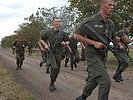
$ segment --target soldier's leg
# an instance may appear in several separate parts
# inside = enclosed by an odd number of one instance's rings
[[[20,58],[20,54],[18,53],[16,53],[16,63],[17,67],[16,70],[18,70],[20,65],[19,60]]]
[[[88,76],[89,74],[89,79],[88,79],[86,84],[83,90],[83,92],[81,96],[77,98],[84,98],[80,100],[86,100],[87,97],[91,95],[93,90],[99,85],[98,92],[98,100],[108,100],[108,96],[110,91],[111,81],[111,80],[105,68],[105,66],[102,61],[96,58],[98,60],[92,59],[95,61],[91,61],[94,63],[91,63],[91,67],[89,67],[90,74],[89,72]]]
[[[69,61],[69,56],[70,55],[66,54],[65,59],[65,63],[64,67],[68,67],[68,65],[67,65]]]
[[[77,50],[74,54],[74,59],[75,57],[74,61],[74,65],[77,69],[77,62],[78,64],[80,59],[79,56],[78,52]]]
[[[15,49],[13,49],[13,54],[15,54]]]
[[[85,49],[82,48],[81,55],[81,61],[85,61]]]
[[[49,74],[50,74],[50,65],[48,65],[47,61],[46,64],[46,73]],[[47,58],[47,60],[48,60],[48,59]]]
[[[71,70],[73,70],[74,61],[74,57],[73,52],[70,56],[70,60]]]
[[[39,65],[41,68],[44,62],[45,64],[46,62],[46,52],[43,52],[42,50],[41,55],[42,55],[42,59]]]
[[[56,88],[54,84],[57,78],[60,71],[61,63],[62,55],[57,55],[55,56],[57,67],[58,68],[53,68],[52,66],[50,76],[51,79],[51,82],[49,88],[50,91],[52,91],[56,90]]]
[[[20,56],[20,70],[22,70],[23,60],[24,62],[25,56],[24,58],[24,54],[23,52]]]
[[[116,71],[113,77],[113,78],[116,82],[120,82],[119,75],[120,77],[120,72],[119,71],[122,64],[121,60],[119,58],[118,60],[118,66]]]
[[[19,59],[16,59],[16,63],[17,67],[16,70],[20,69],[19,68]]]
[[[113,75],[113,80],[114,78],[116,82],[124,81],[123,80],[122,73],[129,65],[128,56],[126,53],[127,52],[121,52],[120,54],[128,63],[126,63],[120,59],[119,60],[119,65],[114,76]]]
[[[59,73],[60,69],[61,68],[55,69],[57,68],[51,68],[50,79],[51,77],[51,82],[49,88],[50,91],[52,91],[56,90],[55,84],[53,83],[55,83]]]

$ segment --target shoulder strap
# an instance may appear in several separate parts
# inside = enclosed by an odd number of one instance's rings
[[[60,30],[59,29],[59,33],[55,42],[53,46],[53,50],[54,49],[56,44],[57,44],[57,42],[59,39],[60,34]]]

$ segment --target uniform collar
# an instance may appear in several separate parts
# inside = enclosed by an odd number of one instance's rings
[[[122,29],[126,32],[127,36],[129,32],[125,29]]]
[[[102,22],[106,23],[110,20],[107,18],[108,19],[104,19],[100,13],[99,11],[97,14],[97,16],[99,21]]]
[[[52,32],[56,33],[60,31],[59,30],[55,31],[53,27],[52,30],[51,28]]]

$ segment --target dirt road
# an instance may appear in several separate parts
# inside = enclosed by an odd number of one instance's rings
[[[83,88],[85,83],[85,79],[87,75],[86,68],[85,66],[80,66],[79,64],[78,68],[73,71],[70,71],[70,68],[66,68],[62,66],[61,71],[57,80],[56,84],[57,89],[55,92],[51,92],[48,90],[49,82],[49,74],[46,74],[45,71],[46,70],[45,66],[44,66],[40,68],[39,65],[40,59],[35,59],[27,57],[26,58],[24,62],[23,68],[24,69],[20,71],[16,71],[15,59],[15,55],[0,50],[0,55],[1,59],[5,62],[7,66],[14,75],[15,78],[16,76],[17,81],[27,88],[28,88],[31,93],[36,97],[36,100],[75,100],[75,98],[81,94]],[[112,82],[111,91],[109,96],[109,100],[133,100],[133,76],[127,72],[125,72],[124,75],[124,81],[120,83],[116,83],[113,79]],[[86,100],[97,100],[97,87],[92,94],[92,96],[88,97],[88,99]],[[109,72],[110,76],[112,77],[113,72]]]

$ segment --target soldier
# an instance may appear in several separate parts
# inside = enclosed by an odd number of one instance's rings
[[[45,47],[42,46],[41,42],[38,41],[39,48],[41,52],[42,59],[39,65],[41,68],[43,64],[46,63],[46,73],[49,74],[50,72],[49,71],[49,67],[47,63],[47,49],[46,51]]]
[[[33,46],[31,42],[29,42],[28,45],[28,51],[30,57],[32,53],[32,50]]]
[[[69,58],[70,58],[70,52],[72,51],[70,50],[71,49],[70,47],[69,48],[66,46],[64,47],[64,50],[63,50],[63,58],[65,58],[65,64],[64,64],[64,67],[68,67],[67,63],[68,64],[69,61]],[[70,48],[70,49],[69,48]]]
[[[120,59],[122,58],[117,57],[118,61],[118,66],[116,71],[113,77],[113,79],[117,82],[123,81],[123,79],[122,75],[121,75],[124,70],[129,66],[129,61],[128,56],[129,50],[128,45],[131,41],[129,38],[129,34],[131,27],[130,23],[129,22],[125,22],[123,26],[123,29],[119,31],[118,31],[116,35],[119,37],[120,37],[121,41],[121,42],[118,47],[117,50],[122,57],[127,60],[128,63],[126,63],[122,60]]]
[[[21,32],[20,34],[19,32],[18,37],[13,43],[14,48],[15,46],[16,54],[16,62],[17,66],[16,70],[20,69],[21,71],[22,69],[22,65],[25,58],[25,49],[27,45],[28,47],[28,45],[27,41],[23,38],[23,34]]]
[[[41,37],[39,41],[40,41],[44,48],[48,50],[49,54],[48,52],[48,62],[47,62],[51,68],[50,78],[51,80],[49,87],[49,90],[52,91],[56,90],[55,84],[53,83],[55,83],[57,78],[60,71],[62,56],[62,50],[63,50],[62,46],[68,45],[69,43],[67,34],[60,29],[60,25],[61,23],[60,18],[56,17],[54,17],[52,21],[52,28],[44,33],[43,34]]]
[[[109,18],[113,11],[114,5],[114,1],[112,0],[101,0],[99,1],[100,7],[100,11],[96,14],[91,17],[87,18],[81,23],[80,27],[76,29],[74,34],[73,35],[74,39],[75,39],[86,44],[85,53],[86,57],[87,67],[89,67],[89,71],[88,76],[89,78],[85,81],[87,81],[82,93],[82,95],[77,97],[76,100],[86,100],[88,96],[90,96],[91,95],[93,90],[98,86],[99,86],[98,91],[98,100],[108,100],[108,96],[110,91],[111,81],[111,80],[108,73],[107,72],[105,66],[104,59],[108,50],[98,37],[91,31],[86,27],[84,26],[89,26],[93,28],[94,30],[98,32],[98,34],[102,36],[106,41],[107,43],[110,42],[108,39],[103,36],[104,33],[108,35],[111,39],[115,38],[114,25],[111,19]]]
[[[77,41],[72,38],[74,37],[70,37],[70,46],[71,50],[70,59],[71,70],[73,70],[73,64],[76,69],[77,67],[77,63],[79,63],[79,58],[80,60],[79,56],[77,44],[78,42]]]

